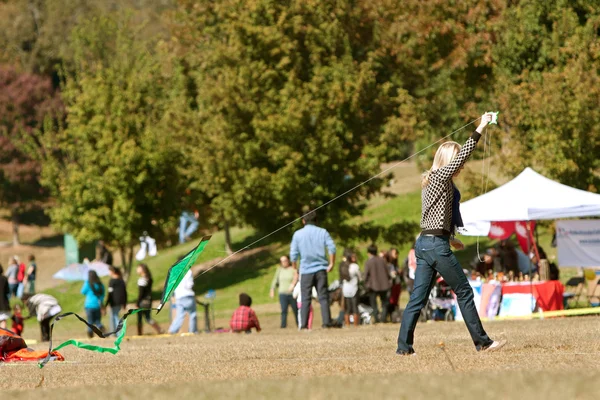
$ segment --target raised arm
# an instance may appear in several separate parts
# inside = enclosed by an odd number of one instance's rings
[[[482,115],[480,124],[467,140],[457,155],[452,160],[449,164],[431,173],[429,177],[430,181],[448,181],[462,168],[473,152],[484,128],[488,125],[492,118],[491,114],[487,113],[487,114]]]

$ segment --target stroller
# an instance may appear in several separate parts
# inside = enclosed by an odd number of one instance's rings
[[[373,313],[374,311],[370,304],[370,298],[367,291],[366,291],[361,286],[360,292],[358,308],[360,320],[360,324],[368,325],[373,323]]]
[[[362,287],[358,289],[360,294],[358,309],[359,312],[360,324],[372,324],[372,316],[373,310],[371,306],[369,297]],[[337,302],[341,305],[341,300],[343,296],[340,282],[337,280],[330,284],[328,288],[330,303],[332,305]],[[337,319],[339,323],[343,324],[343,309]],[[349,318],[351,323],[354,323],[354,316],[350,314]]]
[[[421,320],[424,321],[430,320],[437,321],[454,321],[454,310],[456,306],[456,301],[454,298],[452,291],[450,287],[440,275],[436,280],[430,294],[428,302],[421,315]]]

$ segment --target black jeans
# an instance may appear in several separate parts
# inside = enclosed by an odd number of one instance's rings
[[[291,306],[292,310],[292,314],[294,318],[296,324],[298,327],[298,311],[296,299],[294,299],[292,294],[283,294],[279,293],[279,299],[281,307],[281,328],[286,328],[287,324],[288,306]]]
[[[371,291],[369,294],[370,304],[373,309],[373,313],[376,322],[384,322],[386,321],[389,302],[388,291]],[[380,315],[379,310],[377,304],[377,297],[381,298],[380,299],[382,311]]]
[[[327,270],[321,270],[314,273],[308,274],[301,274],[300,279],[301,295],[302,299],[301,316],[301,328],[304,329],[308,327],[308,319],[312,296],[312,289],[315,285],[318,295],[318,299],[321,306],[322,322],[325,327],[331,325],[331,321],[329,301],[327,274]]]
[[[473,291],[458,261],[450,249],[448,236],[422,236],[417,239],[415,248],[417,261],[417,267],[413,290],[408,304],[403,314],[398,340],[397,353],[413,353],[414,332],[421,310],[427,303],[430,292],[438,272],[451,287],[456,295],[458,303],[466,325],[477,351],[487,347],[493,342],[485,332],[475,306]]]

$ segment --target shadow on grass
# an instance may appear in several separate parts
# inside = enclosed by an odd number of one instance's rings
[[[274,254],[270,248],[265,248],[240,260],[225,263],[201,275],[201,278],[198,274],[195,281],[195,292],[199,295],[204,294],[211,289],[216,290],[223,289],[256,277],[260,276],[262,271],[272,266],[277,263],[279,259],[279,254]]]
[[[35,241],[29,244],[32,246],[41,247],[64,247],[64,235],[60,234],[57,234],[52,236],[46,237],[42,237]]]
[[[283,230],[263,239],[266,234],[263,232],[257,232],[247,237],[241,241],[237,241],[232,244],[232,249],[234,252],[239,251],[250,245],[255,244],[247,250],[257,247],[267,246],[274,243],[281,242],[291,242],[292,235],[293,233],[290,227],[288,230]],[[257,241],[259,242],[254,244]]]

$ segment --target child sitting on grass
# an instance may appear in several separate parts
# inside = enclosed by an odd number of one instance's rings
[[[230,327],[233,332],[242,332],[251,333],[251,328],[256,328],[257,333],[261,331],[260,325],[257,317],[255,313],[251,308],[252,300],[250,296],[244,293],[239,295],[239,302],[240,306],[236,309],[230,321]]]

